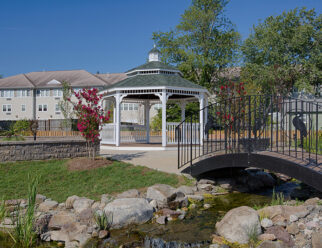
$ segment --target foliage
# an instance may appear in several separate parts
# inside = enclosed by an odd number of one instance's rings
[[[134,188],[143,188],[151,186],[155,184],[167,184],[176,187],[186,183],[182,177],[174,174],[170,174],[154,170],[141,166],[136,166],[116,161],[107,166],[90,170],[82,171],[69,171],[66,164],[69,160],[47,160],[45,161],[32,161],[12,162],[0,163],[0,196],[9,199],[17,199],[25,197],[27,193],[28,183],[26,179],[28,174],[34,175],[35,174],[39,175],[39,193],[44,195],[59,202],[65,201],[68,196],[75,195],[87,197],[95,200],[99,200],[102,194],[109,194],[122,192]],[[14,187],[11,186],[14,181]]]
[[[254,248],[257,247],[259,240],[258,238],[257,225],[254,225],[247,228],[247,229],[248,243],[248,244],[250,248]]]
[[[229,1],[227,0],[193,0],[191,5],[181,16],[180,23],[172,30],[168,32],[153,32],[153,39],[161,50],[162,58],[164,62],[176,65],[187,79],[197,83],[207,88],[212,91],[217,87],[220,80],[223,76],[223,69],[229,67],[236,61],[239,44],[240,36],[231,22],[224,14],[224,9]]]
[[[283,205],[284,203],[284,194],[282,192],[276,193],[274,188],[273,191],[271,203],[270,205],[272,206],[279,205]]]
[[[16,210],[17,216],[13,216],[13,222],[16,223],[13,234],[11,236],[16,244],[18,244],[22,247],[28,248],[33,246],[37,238],[36,233],[34,227],[35,214],[36,202],[36,198],[38,182],[38,177],[31,179],[29,175],[28,176],[30,183],[28,186],[28,206],[26,212],[24,213],[19,204],[16,206]]]
[[[166,118],[167,122],[181,122],[181,109],[179,105],[172,103],[168,103],[167,105]],[[199,104],[195,102],[193,102],[187,104],[185,110],[185,117],[193,115],[193,122],[199,121],[199,114],[195,114],[200,112],[199,111]],[[160,131],[162,128],[162,109],[159,109],[157,114],[153,117],[151,124],[151,129],[154,131]]]
[[[94,215],[94,219],[96,223],[99,228],[99,230],[109,230],[111,228],[113,221],[113,213],[106,214],[106,212],[104,211],[97,211]]]
[[[26,139],[22,136],[18,135],[14,135],[12,136],[8,136],[3,138],[2,140],[5,141],[23,141]]]
[[[15,122],[13,126],[14,132],[17,135],[19,135],[26,131],[29,131],[30,129],[30,124],[28,120],[24,119],[23,120],[19,120]]]
[[[310,151],[312,153],[316,153],[320,155],[322,155],[322,133],[319,133],[318,140],[318,142],[317,143],[314,135],[314,138],[308,139],[310,138],[305,138],[303,142],[303,149],[308,152]],[[302,141],[298,140],[298,144],[300,144],[300,142]]]
[[[95,149],[94,144],[99,141],[100,132],[102,124],[108,122],[109,118],[110,111],[106,117],[104,111],[101,106],[97,106],[99,101],[102,99],[103,95],[98,94],[98,90],[96,88],[92,89],[83,89],[79,92],[73,92],[76,97],[79,103],[73,103],[69,97],[68,101],[72,103],[74,107],[75,113],[78,119],[77,127],[78,129],[87,142],[88,154],[93,160],[95,156]]]
[[[64,117],[62,124],[64,128],[68,128],[71,127],[71,123],[72,119],[74,116],[73,105],[70,103],[69,98],[70,100],[73,94],[73,91],[71,87],[68,82],[64,81],[62,83],[62,90],[63,94],[62,99],[63,100],[59,101],[58,105]]]
[[[267,18],[256,26],[253,27],[253,31],[242,46],[242,50],[245,61],[245,66],[242,71],[242,78],[243,80],[259,86],[265,92],[284,94],[288,93],[294,88],[311,92],[319,85],[322,79],[322,73],[321,34],[322,14],[319,15],[313,10],[300,9],[296,8],[275,17],[271,16]]]

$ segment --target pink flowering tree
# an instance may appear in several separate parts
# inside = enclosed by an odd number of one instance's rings
[[[103,109],[98,104],[104,95],[98,94],[98,90],[95,88],[93,89],[83,89],[78,92],[73,92],[78,101],[77,103],[72,102],[70,98],[68,99],[73,105],[74,110],[76,115],[78,119],[77,128],[81,132],[82,136],[86,139],[87,143],[88,156],[93,159],[95,158],[95,146],[100,140],[100,132],[101,128],[104,123],[108,122],[110,116],[110,112],[108,111],[106,116]]]

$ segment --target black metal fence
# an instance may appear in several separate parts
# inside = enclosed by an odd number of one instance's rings
[[[222,154],[246,153],[248,154],[267,151],[273,153],[277,156],[278,154],[298,159],[317,166],[321,165],[322,145],[322,102],[318,102],[313,100],[308,100],[289,98],[278,96],[256,95],[238,97],[225,99],[207,106],[199,112],[196,112],[189,116],[175,128],[178,138],[178,169],[188,164],[192,165],[197,159],[217,153]],[[204,125],[201,127],[191,124],[202,115],[204,119]]]

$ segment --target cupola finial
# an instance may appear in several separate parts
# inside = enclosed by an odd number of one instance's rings
[[[154,42],[154,46],[152,50],[150,50],[149,55],[149,62],[158,61],[160,62],[161,60],[161,55],[160,51],[156,48],[156,44]]]

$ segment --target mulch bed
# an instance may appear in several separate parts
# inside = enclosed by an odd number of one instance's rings
[[[113,161],[103,158],[95,158],[95,160],[90,159],[90,158],[85,157],[83,158],[74,158],[68,161],[67,166],[69,171],[81,171],[94,169],[98,168],[105,167],[112,164],[113,162]]]

